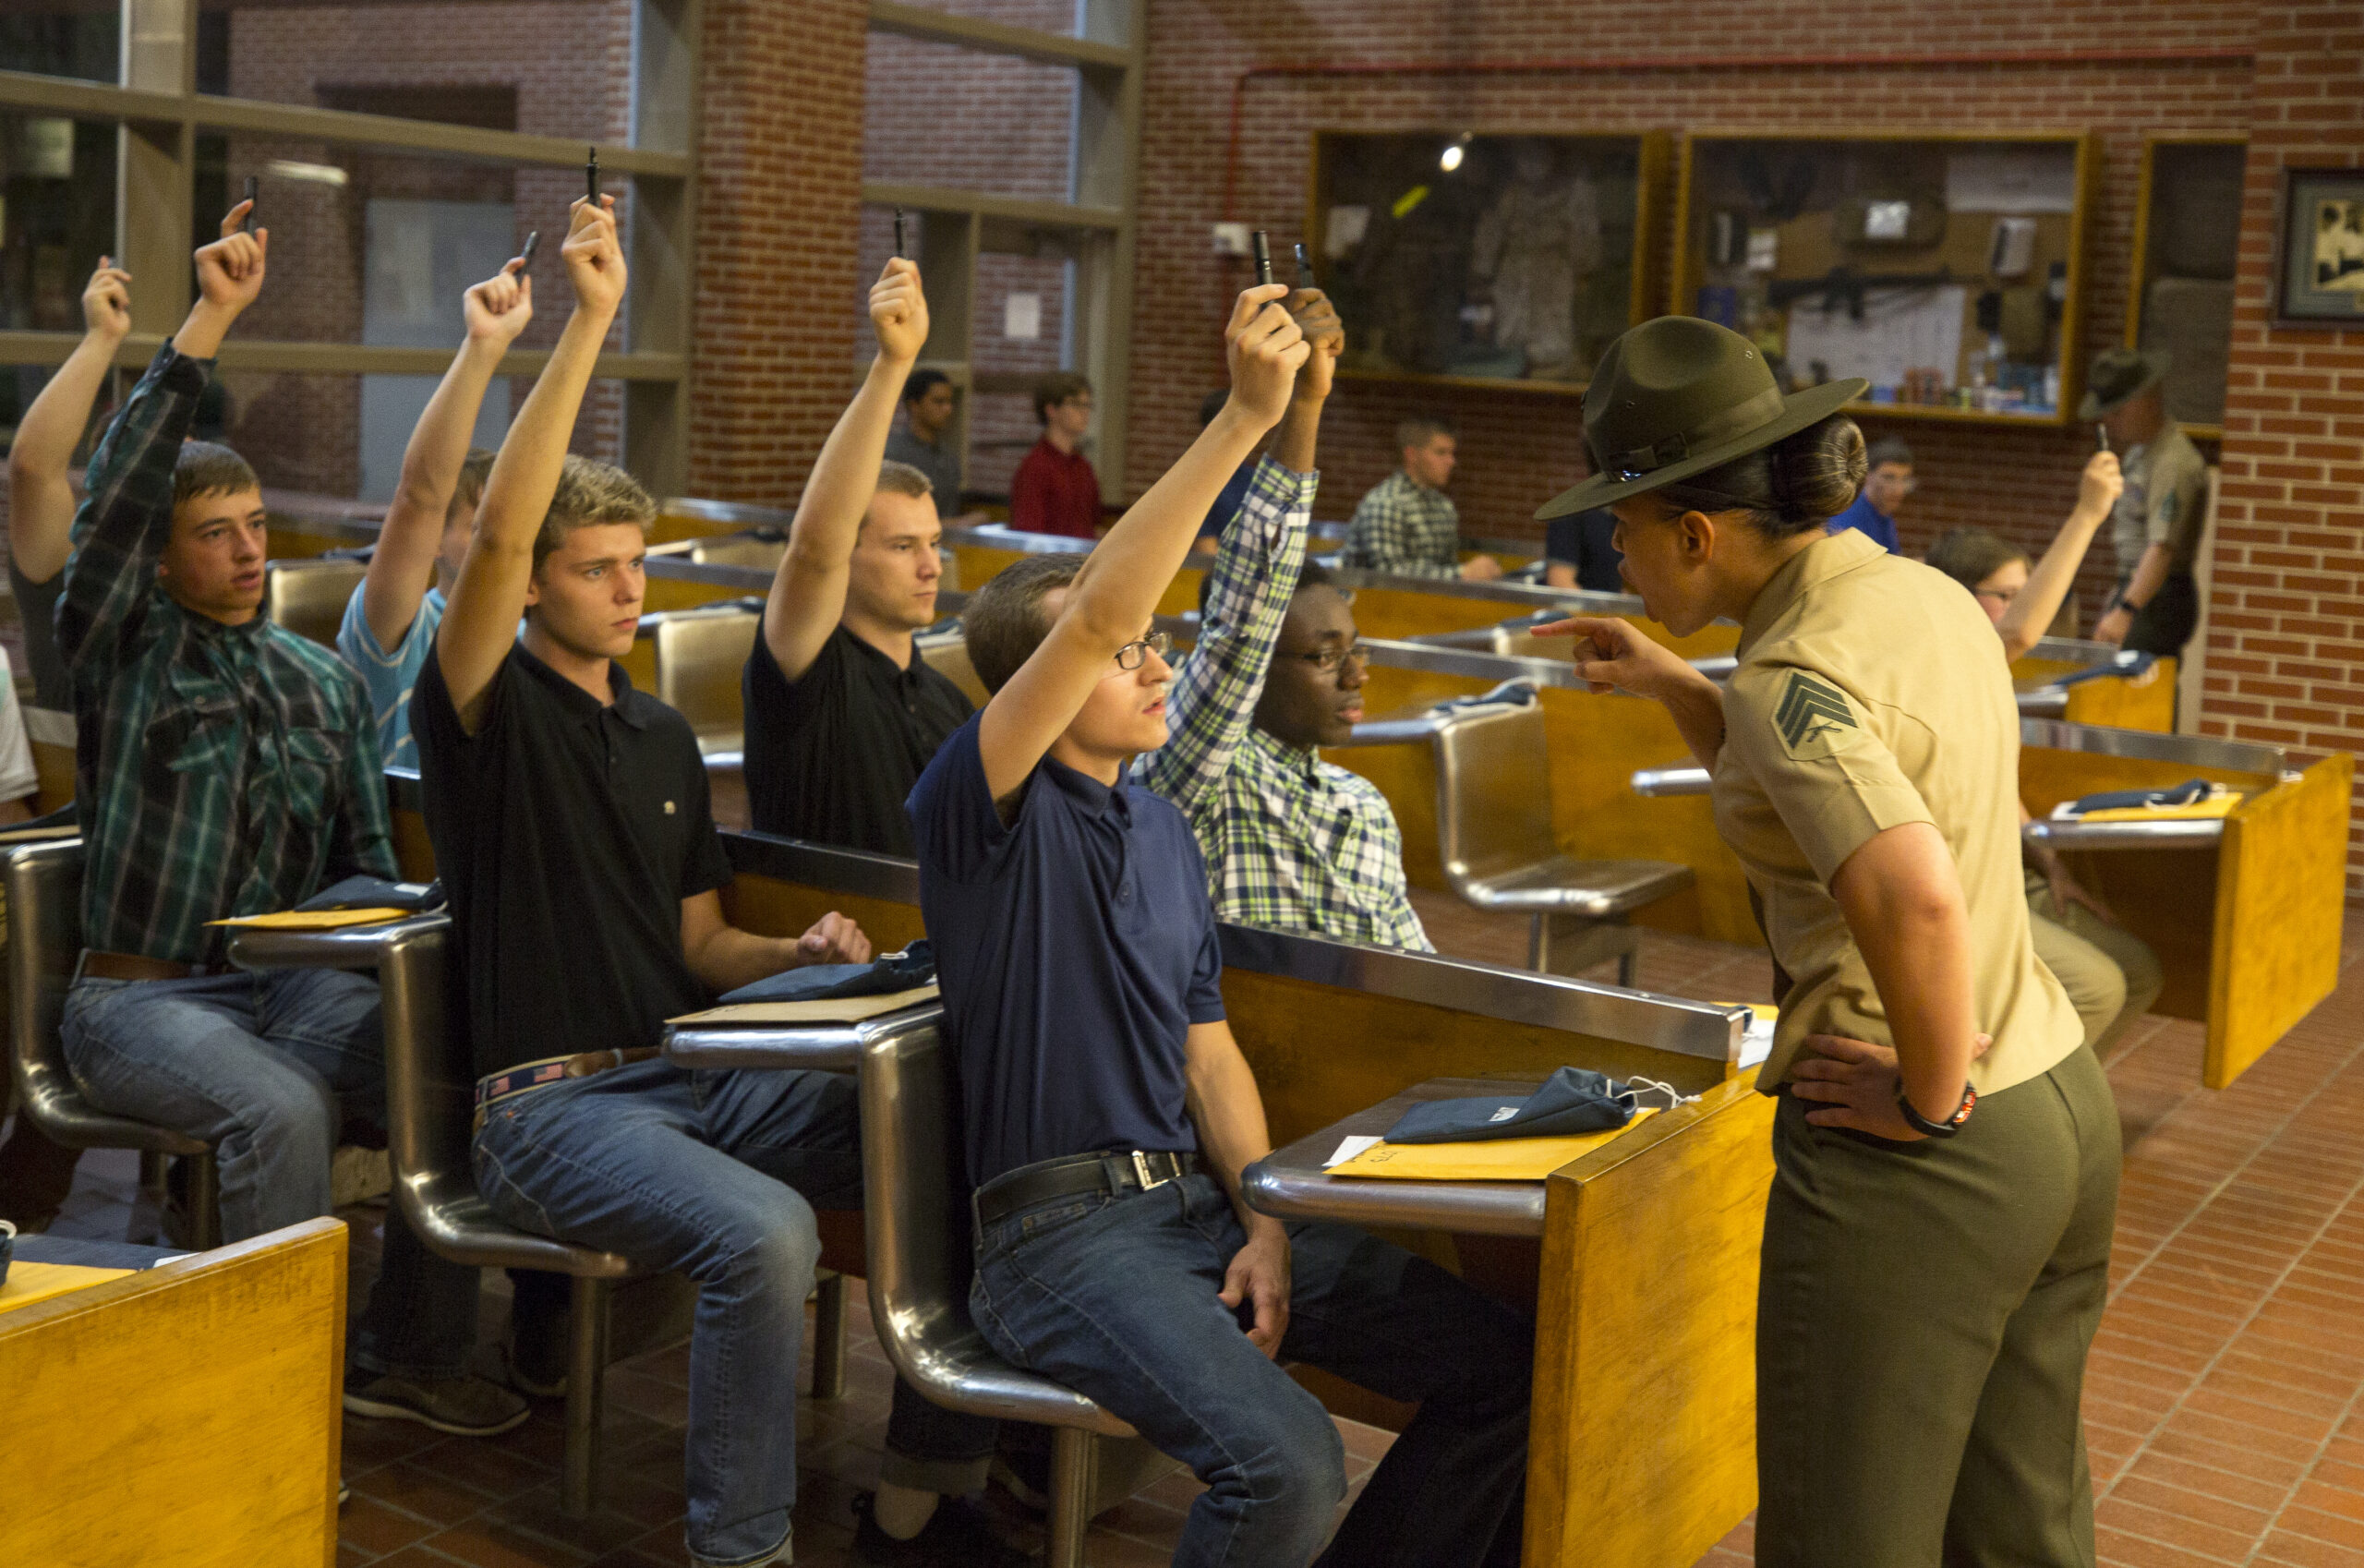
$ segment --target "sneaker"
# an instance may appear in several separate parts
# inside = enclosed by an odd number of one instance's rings
[[[1049,1508],[1047,1464],[1037,1465],[1033,1455],[997,1452],[989,1459],[988,1481],[1001,1488],[1014,1500],[1030,1512],[1038,1514],[1047,1514]]]
[[[493,1436],[514,1429],[528,1418],[531,1410],[518,1395],[484,1379],[467,1376],[420,1381],[391,1375],[376,1375],[356,1386],[349,1384],[343,1397],[344,1410],[362,1417],[409,1419],[448,1434],[476,1437]]]
[[[874,1518],[874,1493],[865,1492],[857,1496],[852,1506],[857,1519],[855,1555],[862,1562],[891,1568],[1033,1568],[1041,1560],[1011,1546],[994,1533],[984,1510],[967,1498],[943,1497],[928,1524],[917,1536],[905,1541],[888,1536]]]

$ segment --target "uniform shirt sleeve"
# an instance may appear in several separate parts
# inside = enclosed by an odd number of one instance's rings
[[[1745,666],[1733,676],[1725,694],[1726,747],[1764,792],[1825,886],[1852,854],[1873,838],[1892,827],[1936,819],[1886,743],[1868,727],[1863,705],[1827,673],[1799,665],[1763,663]]]
[[[923,864],[962,883],[983,880],[1015,827],[1002,823],[984,774],[979,740],[981,713],[947,739],[921,776],[907,802],[917,857]],[[1034,781],[1031,778],[1020,790],[1030,792]]]

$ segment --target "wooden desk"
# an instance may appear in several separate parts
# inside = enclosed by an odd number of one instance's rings
[[[12,1564],[122,1564],[165,1561],[190,1568],[321,1568],[334,1562],[346,1273],[345,1225],[321,1218],[0,1314],[0,1387],[6,1390],[7,1463],[0,1465],[0,1561]]]
[[[1324,1219],[1360,1224],[1441,1230],[1457,1234],[1540,1237],[1546,1228],[1544,1182],[1439,1181],[1340,1177],[1328,1175],[1324,1165],[1346,1137],[1383,1136],[1414,1104],[1441,1099],[1472,1097],[1536,1086],[1544,1080],[1531,1077],[1490,1079],[1452,1077],[1429,1080],[1297,1140],[1248,1167],[1242,1181],[1249,1202],[1259,1212],[1285,1219]]]
[[[1382,1132],[1412,1102],[1498,1090],[1503,1080],[1434,1079],[1299,1140],[1248,1170],[1248,1191],[1256,1208],[1278,1215],[1441,1228],[1459,1235],[1541,1236],[1534,1303],[1537,1332],[1524,1561],[1532,1565],[1613,1563],[1622,1568],[1688,1568],[1755,1504],[1755,1323],[1763,1208],[1772,1172],[1769,1140],[1774,1103],[1737,1078],[1640,1125],[1538,1183],[1437,1183],[1326,1177],[1319,1167],[1346,1134]]]

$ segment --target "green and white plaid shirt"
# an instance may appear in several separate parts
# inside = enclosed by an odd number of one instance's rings
[[[1456,505],[1444,492],[1417,484],[1400,469],[1362,496],[1347,526],[1340,558],[1345,566],[1402,575],[1440,578],[1459,576],[1460,528]]]
[[[1268,457],[1260,462],[1209,577],[1199,643],[1177,669],[1167,701],[1170,742],[1135,763],[1135,779],[1177,804],[1191,823],[1208,864],[1211,896],[1220,920],[1307,931],[1356,942],[1433,950],[1407,898],[1399,827],[1384,797],[1366,778],[1321,760],[1316,751],[1287,746],[1254,726],[1253,718],[1302,566],[1317,476],[1297,474]]]
[[[78,730],[78,792],[86,854],[83,899],[84,941],[89,947],[184,962],[219,962],[222,942],[209,920],[288,909],[345,874],[395,875],[388,807],[369,706],[357,677],[329,650],[259,618],[234,627],[183,609],[157,584],[157,568],[172,534],[175,460],[210,373],[210,362],[185,357],[165,344],[93,454],[57,614],[58,646],[73,682]]]

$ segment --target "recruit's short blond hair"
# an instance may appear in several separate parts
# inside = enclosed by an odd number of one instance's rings
[[[565,457],[552,499],[535,543],[532,567],[537,573],[572,533],[585,526],[624,524],[636,525],[645,535],[656,515],[656,504],[644,487],[618,467],[570,453]]]

